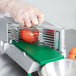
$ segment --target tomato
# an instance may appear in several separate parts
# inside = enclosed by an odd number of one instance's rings
[[[75,59],[76,59],[76,53],[73,53],[71,54],[66,58]]]
[[[71,49],[69,53],[69,54],[76,53],[76,47],[75,47]]]
[[[38,39],[38,32],[34,31],[32,31],[25,29],[21,29],[20,32],[21,37],[25,42],[32,43]]]

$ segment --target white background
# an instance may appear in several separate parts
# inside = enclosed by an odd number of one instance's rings
[[[71,28],[76,28],[76,0],[21,0],[27,2],[33,5],[39,9],[44,13],[46,18],[49,20],[50,20],[50,22],[54,24],[62,27]]]

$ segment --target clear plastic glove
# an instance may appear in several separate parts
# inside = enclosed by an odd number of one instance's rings
[[[33,25],[41,24],[43,21],[44,17],[43,13],[42,13],[36,8],[31,5],[28,4],[20,1],[18,0],[0,0],[0,2],[3,1],[2,4],[3,4],[1,8],[0,6],[0,8],[2,11],[3,12],[9,12],[15,19],[16,20],[21,24],[27,26],[27,27],[31,27]],[[3,9],[2,10],[2,8],[3,8]]]

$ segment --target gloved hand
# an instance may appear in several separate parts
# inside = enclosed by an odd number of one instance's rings
[[[9,12],[21,24],[23,25],[26,25],[27,27],[31,27],[33,25],[39,24],[43,22],[44,16],[43,13],[42,13],[36,8],[31,5],[29,5],[29,4],[22,2],[18,0],[0,0],[0,4],[1,4],[1,1],[3,5],[2,5],[2,7],[0,7],[0,10],[2,10],[2,12]],[[2,1],[3,1],[3,2]]]

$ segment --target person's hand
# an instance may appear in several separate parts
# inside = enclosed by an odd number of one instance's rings
[[[16,19],[19,23],[28,27],[32,27],[30,26],[35,25],[42,23],[44,18],[43,12],[42,14],[37,8],[36,8],[31,5],[28,4],[17,0],[8,0],[8,4],[6,10],[7,11]],[[10,2],[10,3],[9,4],[9,2]]]

